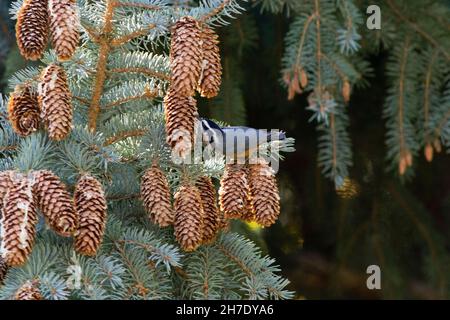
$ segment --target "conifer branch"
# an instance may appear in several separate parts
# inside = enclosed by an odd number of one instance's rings
[[[404,87],[407,58],[408,58],[409,42],[409,38],[407,38],[404,44],[400,64],[399,79],[398,110],[398,119],[399,143],[400,157],[405,154],[409,151],[407,150],[405,142],[404,125]]]
[[[342,81],[346,81],[347,79],[347,78],[344,73],[335,62],[330,59],[327,55],[322,53],[322,55],[321,55],[330,65],[337,74],[341,79]]]
[[[148,4],[142,3],[124,2],[116,2],[115,5],[116,7],[120,7],[137,8],[151,10],[158,10],[162,9],[162,7],[155,5]]]
[[[115,0],[106,0],[106,8],[104,18],[105,22],[103,28],[101,37],[99,40],[100,47],[96,69],[96,77],[94,86],[88,115],[89,123],[89,128],[92,133],[96,131],[98,115],[100,111],[100,100],[102,95],[107,72],[106,67],[111,47],[109,38],[113,30],[113,23],[114,7]]]
[[[435,137],[438,138],[441,134],[442,129],[443,129],[447,122],[450,118],[450,110],[448,110],[444,115],[440,121],[436,129],[435,130]]]
[[[430,99],[430,88],[432,77],[433,66],[436,60],[437,56],[437,51],[434,51],[428,66],[426,73],[424,89],[424,137],[425,143],[427,139],[426,139],[429,133],[428,131],[429,121]]]
[[[104,144],[104,146],[108,146],[122,140],[132,137],[137,137],[142,136],[148,131],[143,129],[139,130],[140,129],[137,130],[125,131],[118,134],[114,136],[107,138]]]
[[[332,168],[333,176],[337,175],[336,174],[337,162],[337,145],[336,141],[337,137],[336,136],[335,121],[335,117],[334,113],[331,113],[330,116],[330,129],[332,141]]]
[[[314,14],[313,12],[307,19],[305,23],[302,31],[296,58],[295,68],[299,68],[301,65],[301,57],[306,36],[307,31],[309,27],[309,26],[316,16],[315,12]]]
[[[447,60],[450,60],[450,54],[441,46],[439,44],[433,37],[426,32],[420,28],[420,26],[415,23],[411,21],[406,17],[403,14],[393,3],[392,0],[387,0],[387,2],[390,7],[393,11],[401,20],[405,22],[409,25],[419,34],[426,40],[439,50],[440,50],[442,54],[446,57]]]
[[[122,45],[130,41],[135,38],[145,35],[151,30],[157,26],[155,24],[151,24],[146,27],[142,29],[137,30],[129,34],[116,38],[111,41],[111,46],[117,47]]]
[[[100,37],[98,33],[90,27],[85,25],[83,25],[83,27],[87,33],[91,41],[95,43],[99,43],[100,41]]]
[[[224,0],[221,5],[220,5],[216,8],[207,14],[203,16],[200,20],[201,22],[205,22],[217,15],[222,11],[226,8],[225,7],[233,0]]]
[[[90,101],[88,99],[77,96],[72,96],[72,98],[82,103],[82,104],[89,105],[90,103]]]
[[[218,249],[226,256],[231,260],[234,262],[241,268],[243,272],[249,276],[254,276],[252,271],[248,268],[247,267],[241,260],[226,249],[225,246],[221,245],[222,244],[217,244]]]
[[[315,0],[315,16],[317,17],[315,21],[316,23],[316,48],[317,54],[316,52],[317,66],[317,94],[319,101],[321,100],[322,96],[322,91],[321,70],[321,60],[322,56],[321,47],[321,34],[320,21],[321,17],[320,16],[320,7],[319,0]],[[323,103],[320,103],[320,112],[323,113],[324,111],[324,107]]]
[[[115,68],[110,70],[109,72],[112,73],[141,73],[148,76],[158,78],[165,81],[170,81],[170,76],[167,74],[160,72],[155,71],[147,68],[143,68],[137,67],[135,68],[132,67],[128,68]]]
[[[125,200],[136,199],[140,197],[140,193],[136,193],[138,194],[132,194],[117,196],[113,196],[107,197],[107,200],[110,201],[120,201]]]
[[[103,109],[107,109],[118,106],[125,103],[136,100],[143,99],[153,99],[159,96],[159,92],[155,90],[155,91],[150,90],[146,89],[143,94],[131,96],[121,99],[115,101],[110,103],[103,106],[102,107]]]
[[[16,148],[19,146],[14,145],[12,146],[0,146],[0,152],[10,151],[14,151],[18,149]]]

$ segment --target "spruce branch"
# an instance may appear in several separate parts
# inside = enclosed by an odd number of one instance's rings
[[[207,21],[213,17],[217,16],[220,12],[224,10],[228,4],[230,4],[232,0],[223,0],[221,1],[223,2],[210,12],[202,17],[200,19],[201,22],[205,22]]]
[[[107,138],[104,144],[104,146],[108,146],[117,142],[120,141],[124,140],[131,137],[139,137],[144,135],[145,133],[146,135],[147,130],[141,129],[143,130],[133,130],[121,132],[118,134],[114,136],[110,137]]]
[[[117,7],[132,8],[146,9],[149,10],[160,10],[164,7],[152,4],[136,2],[129,2],[119,1],[115,3],[116,8]]]
[[[428,64],[426,71],[424,87],[424,95],[423,108],[424,120],[423,118],[424,124],[423,123],[424,142],[428,142],[429,129],[430,105],[431,83],[434,63],[437,61],[438,51],[434,51]]]
[[[439,45],[438,41],[434,39],[431,35],[424,31],[418,24],[413,22],[404,15],[400,10],[393,2],[392,0],[387,0],[387,3],[392,10],[401,20],[405,22],[410,26],[420,35],[426,40],[432,44],[435,47],[445,56],[447,60],[450,60],[450,55],[446,49],[440,45]]]
[[[113,30],[113,23],[114,7],[115,0],[106,0],[106,8],[104,16],[104,25],[101,33],[102,35],[99,41],[99,45],[100,45],[96,70],[96,77],[91,100],[88,117],[89,121],[89,128],[91,132],[95,132],[97,127],[97,120],[100,110],[100,102],[107,74],[106,73],[106,67],[111,48],[109,38]]]
[[[147,34],[150,31],[156,27],[156,25],[155,24],[151,24],[146,27],[142,29],[140,29],[126,35],[116,38],[111,41],[111,46],[117,47],[123,45],[131,40]]]
[[[150,77],[154,77],[168,82],[170,81],[170,76],[167,74],[153,70],[148,68],[138,67],[132,68],[134,67],[131,67],[127,68],[114,68],[109,71],[111,74],[118,73],[138,73],[143,74]]]

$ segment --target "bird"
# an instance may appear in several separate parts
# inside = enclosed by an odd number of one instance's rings
[[[258,129],[250,127],[240,126],[221,126],[212,120],[205,118],[200,118],[201,124],[202,141],[204,146],[212,149],[217,153],[224,155],[228,158],[238,159],[243,158],[247,158],[253,155],[258,148],[265,143],[285,140],[286,136],[285,132],[274,129],[269,130],[265,129]]]

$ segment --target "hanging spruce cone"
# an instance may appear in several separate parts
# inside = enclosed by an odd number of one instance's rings
[[[53,46],[60,61],[65,61],[70,59],[75,51],[79,41],[79,26],[80,26],[76,0],[50,0],[48,8],[49,9],[50,25],[50,32]]]
[[[210,98],[215,97],[219,93],[221,82],[222,68],[220,58],[220,54],[218,36],[215,31],[205,24],[202,28],[202,55],[203,59],[202,64],[202,72],[198,90],[202,97]]]
[[[211,178],[204,176],[197,181],[196,186],[200,193],[201,201],[204,213],[203,243],[211,243],[215,238],[219,229],[219,211],[216,202],[216,191],[214,186],[211,180]]]
[[[10,266],[20,266],[24,264],[32,250],[34,243],[36,231],[36,224],[38,220],[32,189],[32,184],[28,178],[16,172],[12,180],[12,185],[10,189],[7,193],[4,199],[4,204],[3,213],[0,221],[2,238],[1,247],[0,251],[6,263]]]
[[[152,221],[162,227],[166,227],[173,224],[174,218],[174,212],[171,203],[171,197],[169,185],[166,177],[159,167],[154,165],[146,171],[142,178],[141,185],[141,195],[144,205],[145,210],[149,213]]]
[[[12,186],[12,182],[11,175],[14,174],[14,171],[8,170],[0,172],[0,219],[2,216],[2,211],[4,200],[5,197],[11,188]]]
[[[29,86],[22,88],[17,85],[14,91],[11,95],[8,104],[8,111],[9,119],[15,132],[22,136],[27,136],[38,129],[40,122],[40,112],[37,98],[37,94],[33,92]]]
[[[201,71],[202,55],[202,36],[199,24],[193,17],[183,17],[176,23],[172,29],[170,56],[171,80],[171,86],[180,96],[193,96],[199,80]]]
[[[75,212],[72,199],[65,186],[60,180],[58,176],[47,170],[42,170],[34,172],[34,182],[33,191],[39,208],[45,218],[47,224],[58,234],[65,237],[71,236],[75,231],[77,226],[78,220],[76,212]]]
[[[51,64],[42,71],[39,87],[39,101],[44,121],[51,139],[59,141],[65,138],[71,130],[73,113],[71,101],[71,94],[68,85],[65,70],[55,64]]]
[[[250,192],[245,165],[235,164],[228,164],[225,168],[224,174],[221,180],[219,192],[219,197],[220,207],[227,219],[240,218],[245,214],[249,207],[249,196]]]
[[[76,251],[84,255],[91,256],[95,255],[102,241],[106,225],[107,209],[107,205],[105,195],[101,183],[93,177],[89,175],[84,175],[79,180],[75,188],[74,197],[76,210],[79,216],[79,226],[75,236],[75,247]]]
[[[17,44],[21,55],[30,60],[38,60],[42,55],[47,45],[49,30],[47,4],[47,0],[25,0],[19,11],[16,26],[16,34]]]
[[[280,213],[280,198],[278,190],[277,183],[274,172],[266,162],[261,161],[257,164],[249,164],[249,180],[251,195],[251,201],[255,216],[255,221],[259,224],[266,227],[272,225],[277,219]]]
[[[4,280],[6,277],[7,273],[9,269],[9,267],[6,262],[0,254],[0,286],[4,284]]]
[[[175,195],[175,201],[174,205],[175,209],[175,213],[174,230],[176,239],[184,251],[195,251],[202,242],[203,238],[204,214],[199,193],[196,187],[188,185],[183,185]]]
[[[196,120],[198,115],[195,98],[179,96],[175,90],[171,87],[168,91],[164,99],[167,142],[170,146],[175,154],[180,157],[183,158],[190,153],[193,145]]]
[[[28,281],[19,288],[15,295],[14,299],[17,300],[43,300],[39,287],[39,282],[38,280],[34,280],[32,281]]]

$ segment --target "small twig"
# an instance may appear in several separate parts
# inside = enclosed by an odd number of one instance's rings
[[[170,81],[170,78],[168,74],[157,72],[147,68],[115,68],[108,71],[111,73],[141,73],[151,77],[153,77],[161,79],[165,81]]]
[[[72,98],[86,105],[89,105],[90,103],[90,101],[88,99],[77,96],[72,96]]]
[[[88,35],[90,38],[94,43],[98,43],[100,42],[100,38],[99,34],[90,27],[83,25],[83,27],[88,34]]]
[[[0,152],[8,151],[12,151],[17,150],[17,146],[13,145],[14,146],[0,146]]]
[[[150,24],[150,25],[143,29],[137,30],[129,34],[116,38],[111,41],[111,46],[120,46],[132,40],[133,39],[146,34],[151,30],[157,26],[154,24]]]
[[[152,10],[159,10],[163,8],[159,6],[142,3],[132,3],[116,2],[115,5],[117,7],[123,7],[138,8]]]
[[[215,9],[213,10],[209,13],[203,16],[200,20],[201,22],[205,22],[211,18],[217,15],[222,11],[225,9],[226,5],[227,5],[232,1],[230,0],[224,0],[221,5],[220,5]]]
[[[139,95],[127,97],[123,99],[118,100],[106,105],[102,106],[102,108],[107,109],[135,100],[146,98],[149,99],[153,99],[156,97],[158,97],[158,92],[154,91],[147,91],[147,89],[144,93]]]
[[[147,131],[148,130],[140,129],[136,129],[138,130],[134,130],[126,131],[122,132],[106,139],[104,146],[106,146],[110,145],[119,141],[121,141],[130,137],[136,137],[143,136]]]
[[[131,195],[127,195],[115,196],[107,197],[107,200],[110,201],[119,201],[123,200],[136,199],[140,197],[140,194],[129,194]]]

